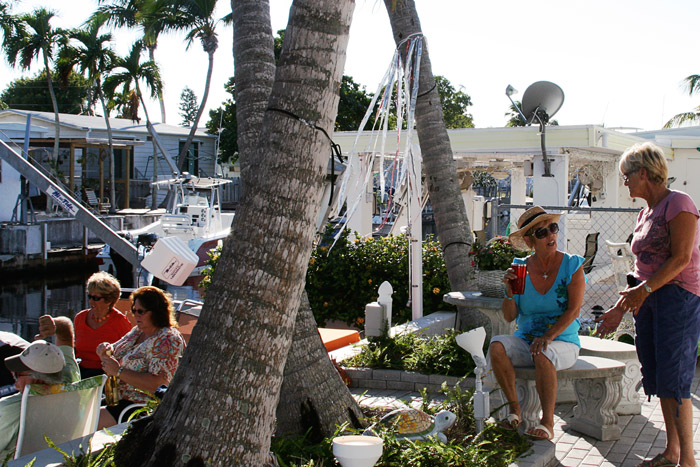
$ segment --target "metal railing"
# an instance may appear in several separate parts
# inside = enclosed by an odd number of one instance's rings
[[[558,206],[543,206],[548,212],[565,212],[560,221],[559,248],[569,253],[583,256],[588,260],[584,265],[587,281],[585,295],[580,317],[585,320],[593,317],[592,312],[599,309],[606,310],[615,304],[619,296],[611,258],[605,241],[619,243],[628,241],[634,229],[639,209],[619,208],[601,208]],[[492,215],[488,227],[491,236],[506,234],[509,224],[515,225],[519,216],[532,205],[493,204]],[[587,243],[590,243],[587,251]]]

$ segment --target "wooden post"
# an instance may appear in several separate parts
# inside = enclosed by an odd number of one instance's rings
[[[132,148],[126,145],[125,150],[125,159],[126,159],[124,164],[125,168],[125,208],[128,209],[130,208],[130,172],[131,166],[130,168],[131,152]]]
[[[75,146],[72,142],[70,145],[70,154],[69,158],[70,162],[69,169],[69,188],[71,192],[75,192],[75,166],[74,168],[75,160]]]
[[[98,204],[104,200],[104,174],[103,159],[102,155],[103,151],[102,147],[99,147],[98,150],[99,172],[99,197]]]

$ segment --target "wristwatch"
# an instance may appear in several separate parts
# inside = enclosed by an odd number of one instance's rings
[[[653,292],[652,288],[648,285],[646,281],[643,284],[644,289],[650,294]]]

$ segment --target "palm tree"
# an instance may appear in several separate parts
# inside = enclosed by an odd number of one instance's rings
[[[317,169],[327,165],[330,143],[324,132],[332,132],[338,101],[338,85],[341,81],[353,1],[295,0],[290,12],[287,40],[269,100],[271,107],[282,108],[300,117],[296,119],[282,112],[264,112],[257,151],[261,163],[249,172],[249,188],[237,211],[230,237],[224,244],[215,275],[199,320],[185,354],[162,402],[152,417],[132,427],[117,445],[114,462],[118,465],[190,465],[198,464],[256,466],[265,465],[274,426],[275,411],[302,291],[309,258],[324,177]],[[301,118],[315,121],[323,132],[307,126]],[[308,416],[314,417],[313,405],[307,404]],[[333,28],[328,27],[327,18],[333,18]]]
[[[284,378],[276,411],[276,436],[310,433],[310,437],[322,438],[326,436],[332,436],[337,426],[362,418],[360,409],[334,367],[320,338],[306,292],[303,292],[294,327],[293,344],[289,351],[284,369]],[[250,175],[250,169],[264,163],[265,155],[256,150],[275,76],[275,50],[269,12],[269,3],[265,0],[236,0],[232,3],[234,27],[234,60],[236,92],[236,110],[239,157],[241,164],[241,180],[244,193]],[[307,415],[309,409],[314,410],[313,418]]]
[[[19,65],[23,70],[29,70],[34,59],[42,56],[55,117],[55,136],[53,157],[57,159],[59,155],[60,129],[60,120],[58,106],[51,76],[51,62],[54,56],[54,51],[64,35],[64,30],[51,28],[50,20],[55,16],[55,12],[42,8],[37,8],[30,14],[25,14],[18,17],[18,22],[11,29],[5,29],[3,46],[8,62],[13,66]]]
[[[17,22],[17,17],[16,17],[10,13],[10,4],[0,1],[0,30],[3,35],[3,42],[11,35],[13,28]]]
[[[687,122],[694,122],[700,120],[700,105],[691,111],[678,114],[671,118],[664,126],[664,128],[678,127]],[[695,93],[700,92],[700,75],[690,75],[684,79],[682,85],[688,93],[689,96],[693,96]]]
[[[428,49],[424,47],[420,64],[420,78],[416,111],[416,127],[421,147],[426,178],[429,182],[429,196],[434,210],[438,237],[443,248],[445,261],[452,290],[467,290],[471,270],[469,253],[472,243],[471,230],[461,192],[454,159],[432,70]],[[420,23],[414,0],[405,0],[401,2],[394,0],[384,0],[397,46],[406,38],[414,34],[422,34]],[[467,329],[488,323],[488,318],[475,311],[466,315],[466,320],[461,323]]]
[[[153,0],[147,2],[144,14],[148,19],[149,28],[159,32],[184,30],[188,31],[185,37],[187,44],[186,48],[190,47],[195,39],[200,39],[204,51],[208,54],[209,60],[204,92],[200,106],[187,138],[179,155],[178,165],[181,172],[187,162],[187,155],[197,129],[198,124],[205,108],[209,93],[214,63],[214,55],[218,47],[218,40],[216,29],[219,23],[230,24],[232,20],[231,13],[220,19],[214,19],[214,13],[218,0]]]
[[[162,30],[160,30],[153,14],[145,14],[147,0],[113,0],[112,4],[100,6],[90,18],[118,27],[124,27],[133,28],[140,27],[143,31],[142,39],[149,53],[149,60],[155,63],[155,50],[157,47],[158,38]],[[162,123],[166,123],[166,114],[163,93],[163,88],[158,95],[160,106]],[[162,2],[158,7],[169,10],[171,6],[166,2]],[[148,8],[152,11],[156,7],[152,6]]]
[[[101,104],[108,133],[108,139],[110,166],[110,197],[112,201],[110,209],[113,213],[116,209],[115,184],[115,168],[112,130],[109,118],[109,113],[102,88],[102,75],[110,71],[117,58],[116,54],[108,47],[113,38],[110,33],[100,34],[101,23],[95,21],[90,21],[81,28],[68,31],[65,43],[59,52],[57,64],[59,76],[62,80],[67,80],[75,66],[93,83],[95,93]]]
[[[518,109],[522,107],[521,101],[515,101],[515,103],[510,105],[509,110],[504,116],[509,119],[505,127],[521,127],[526,125],[522,118]]]
[[[117,89],[121,87],[121,96],[129,96],[132,91],[132,86],[138,100],[141,104],[146,118],[148,131],[151,132],[151,121],[144,101],[140,83],[144,82],[149,90],[151,98],[157,97],[162,89],[162,83],[157,65],[152,61],[140,62],[144,47],[143,41],[136,41],[127,57],[116,57],[113,63],[113,71],[104,81],[103,89],[108,98],[115,96]],[[154,147],[153,160],[153,174],[154,182],[157,181],[157,152],[155,138],[152,134]],[[157,207],[156,188],[153,187],[152,196],[152,208]]]

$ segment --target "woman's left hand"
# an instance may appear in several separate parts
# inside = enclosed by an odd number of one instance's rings
[[[111,357],[107,357],[102,359],[102,367],[105,373],[109,376],[116,376],[120,366],[119,362],[115,358]]]
[[[648,295],[648,294],[641,284],[638,286],[621,291],[620,294],[622,298],[618,304],[618,307],[625,311],[632,311],[636,315]]]
[[[541,336],[534,339],[530,346],[530,351],[532,355],[537,355],[546,350],[551,340],[545,336]]]

